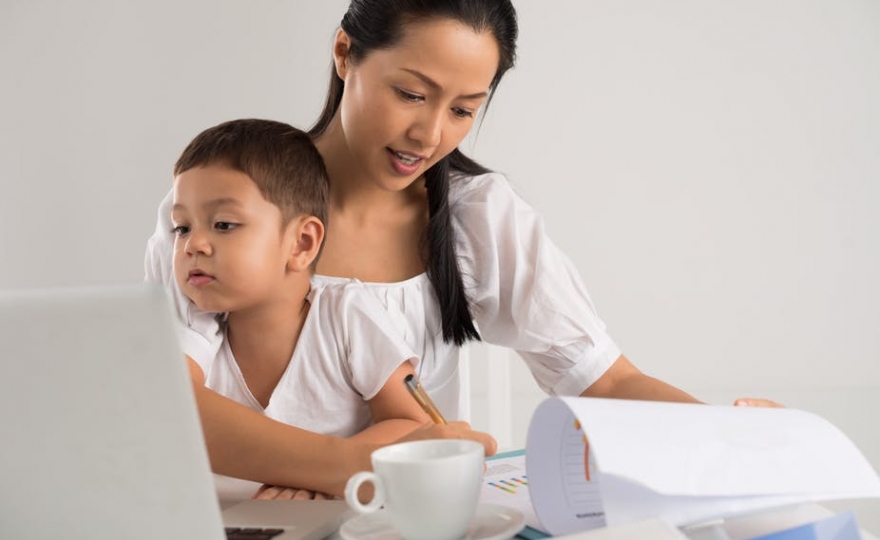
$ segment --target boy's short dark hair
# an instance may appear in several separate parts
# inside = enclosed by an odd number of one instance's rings
[[[195,137],[184,150],[174,166],[174,176],[193,168],[214,165],[224,166],[248,175],[257,185],[265,199],[279,207],[284,224],[299,215],[313,215],[326,224],[329,183],[323,159],[307,133],[282,122],[258,119],[240,119],[222,123],[206,130]]]

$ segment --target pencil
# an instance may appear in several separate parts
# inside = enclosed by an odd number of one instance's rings
[[[448,424],[430,397],[425,391],[414,374],[410,374],[405,377],[404,382],[411,394],[424,411],[427,413],[436,424]]]

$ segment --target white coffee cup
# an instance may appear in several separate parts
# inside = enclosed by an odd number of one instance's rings
[[[464,536],[475,514],[481,489],[485,448],[476,441],[445,439],[401,443],[381,448],[372,453],[371,458],[374,472],[363,471],[355,474],[348,480],[345,491],[345,499],[351,508],[362,514],[377,511],[383,506],[394,528],[407,540],[457,540]],[[358,499],[358,490],[365,481],[374,484],[374,497],[369,503],[363,505]]]

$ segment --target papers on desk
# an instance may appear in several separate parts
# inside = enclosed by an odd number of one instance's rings
[[[843,433],[817,415],[793,409],[734,407],[587,398],[549,398],[538,407],[531,420],[526,447],[526,466],[532,504],[541,528],[556,536],[608,525],[624,524],[657,517],[675,527],[799,502],[836,499],[880,497],[880,479],[861,453]]]

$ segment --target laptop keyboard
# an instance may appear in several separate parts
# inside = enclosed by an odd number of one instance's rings
[[[283,533],[284,529],[270,528],[225,528],[226,536],[227,540],[268,540]]]

